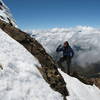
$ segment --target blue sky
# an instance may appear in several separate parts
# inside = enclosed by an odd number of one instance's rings
[[[83,25],[95,27],[100,27],[100,0],[3,0],[10,9],[13,15],[16,20],[17,24],[23,29],[45,29],[59,27],[63,28],[68,27],[74,27],[79,25]]]

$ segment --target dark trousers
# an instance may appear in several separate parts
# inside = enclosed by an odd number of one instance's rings
[[[58,64],[61,69],[61,70],[65,71],[64,66],[63,68],[62,64],[65,60],[67,64],[67,72],[70,76],[70,69],[71,61],[71,57],[67,56],[64,56],[63,58],[62,56],[58,62]]]

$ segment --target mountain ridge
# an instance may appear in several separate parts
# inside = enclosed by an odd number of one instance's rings
[[[49,57],[49,55],[40,43],[28,34],[27,33],[20,30],[20,29],[13,25],[9,22],[7,22],[0,20],[0,43],[1,41],[0,50],[0,62],[2,70],[0,70],[0,87],[1,85],[0,94],[0,100],[26,100],[32,100],[30,99],[39,100],[76,100],[81,100],[81,98],[85,99],[86,100],[90,100],[88,99],[95,100],[93,99],[99,100],[100,96],[100,92],[98,88],[94,86],[86,85],[79,81],[79,80],[64,73],[59,69],[58,70],[57,65],[56,63],[50,55]],[[53,88],[54,90],[50,89]],[[49,86],[50,84],[51,88]],[[46,81],[43,80],[45,79]],[[48,82],[49,84],[46,83]],[[89,94],[88,96],[86,95]],[[78,83],[78,87],[77,85]],[[67,89],[68,87],[68,91]]]

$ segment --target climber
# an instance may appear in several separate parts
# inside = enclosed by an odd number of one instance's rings
[[[67,64],[67,70],[68,68],[67,72],[70,76],[70,69],[71,61],[74,55],[74,51],[73,50],[70,46],[68,42],[69,41],[65,41],[62,47],[61,43],[58,47],[57,46],[56,52],[63,52],[63,58],[62,56],[58,62],[59,67],[64,71],[64,69],[62,65],[62,64],[65,60]]]

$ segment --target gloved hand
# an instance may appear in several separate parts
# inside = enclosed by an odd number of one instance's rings
[[[59,52],[59,50],[62,45],[61,44],[57,47],[56,52]]]
[[[57,47],[60,48],[62,45],[61,44]]]

